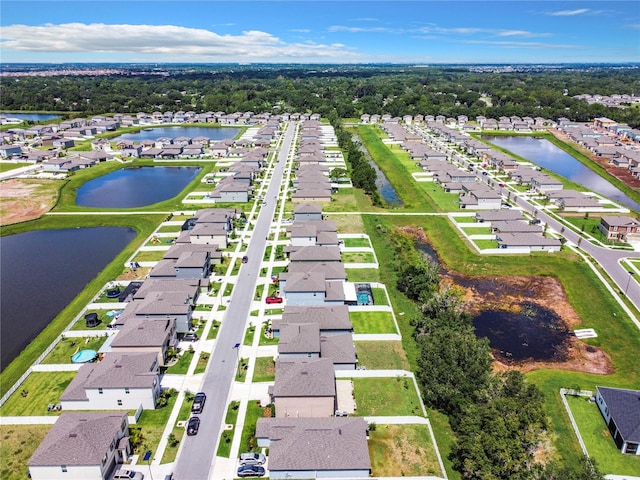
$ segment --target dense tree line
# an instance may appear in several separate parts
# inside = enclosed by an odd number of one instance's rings
[[[197,111],[314,112],[325,114],[335,110],[340,118],[357,117],[363,113],[399,116],[406,114],[443,114],[449,116],[464,114],[471,118],[480,115],[496,118],[500,116],[540,116],[553,119],[564,116],[577,121],[586,121],[604,115],[635,127],[640,126],[640,108],[619,109],[589,104],[571,97],[580,94],[638,93],[640,89],[640,69],[595,69],[577,70],[567,69],[501,73],[475,72],[466,67],[383,67],[349,66],[312,69],[307,66],[275,67],[262,66],[253,68],[208,70],[204,67],[176,70],[168,76],[144,75],[3,77],[0,89],[2,108],[9,110],[36,110],[69,111],[71,116],[91,114],[189,110]]]
[[[400,232],[382,231],[393,244],[398,290],[418,304],[420,315],[411,322],[414,329],[413,335],[419,349],[416,376],[421,389],[425,404],[447,414],[456,437],[450,455],[454,467],[465,479],[482,480],[533,480],[578,479],[599,480],[603,478],[591,460],[585,458],[577,469],[568,467],[555,462],[544,464],[535,461],[535,453],[541,446],[547,434],[548,421],[544,411],[544,397],[538,387],[527,382],[523,374],[515,370],[500,374],[492,374],[492,359],[487,338],[476,338],[471,316],[465,311],[460,292],[441,285],[438,265],[417,254],[411,238]]]
[[[334,111],[328,115],[329,120],[335,131],[339,146],[342,150],[350,167],[350,174],[352,183],[354,187],[362,189],[371,199],[374,205],[382,205],[382,201],[377,189],[376,180],[376,172],[358,146],[353,140],[351,134],[343,128],[340,120]]]

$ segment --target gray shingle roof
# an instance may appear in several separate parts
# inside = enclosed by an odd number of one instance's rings
[[[312,273],[302,272],[289,272],[286,276],[285,292],[325,292],[325,278],[323,273],[319,272]],[[281,275],[282,279],[285,275]]]
[[[294,206],[294,214],[322,214],[322,206],[319,204],[303,203],[298,205]]]
[[[115,337],[111,344],[111,348],[124,347],[162,347],[170,335],[172,329],[175,324],[175,318],[163,319],[164,318],[153,319],[138,317],[134,317],[129,319]]]
[[[327,246],[303,246],[301,247],[295,247],[290,256],[290,260],[293,262],[316,262],[320,261],[335,262],[341,262],[341,255],[339,247]]]
[[[640,391],[597,386],[598,391],[605,402],[612,418],[613,418],[620,433],[625,441],[629,442],[640,443]]]
[[[59,399],[63,400],[86,400],[85,388],[152,388],[157,377],[157,353],[107,353],[102,361],[95,363],[88,363],[83,365]]]
[[[273,392],[275,397],[327,397],[336,395],[335,377],[333,365],[330,359],[286,359],[278,358],[276,362],[276,378]]]
[[[127,417],[126,412],[63,412],[27,463],[30,466],[91,465],[100,465],[104,456],[108,451],[111,443],[118,433]]]
[[[280,339],[278,343],[278,353],[320,353],[320,338],[319,325],[312,323],[304,323],[302,324],[286,324],[280,330]]]
[[[343,333],[345,334],[323,335],[320,338],[320,351],[321,358],[329,358],[334,364],[357,363],[356,354],[352,333]]]
[[[284,310],[282,320],[273,322],[274,328],[277,322],[304,323],[302,322],[313,323],[319,323],[320,331],[327,330],[335,330],[339,329],[352,330],[353,326],[350,320],[349,315],[348,307],[343,305],[335,306],[291,306],[287,305]]]
[[[371,466],[366,435],[367,425],[363,418],[353,417],[331,417],[327,418],[258,418],[256,430],[257,438],[270,438],[269,455],[269,467],[270,471],[331,470],[369,470]]]
[[[291,262],[289,266],[289,274],[300,273],[319,273],[323,275],[326,280],[346,280],[346,271],[343,263],[338,262],[310,261],[308,262]]]

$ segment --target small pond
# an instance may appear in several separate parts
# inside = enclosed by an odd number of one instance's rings
[[[87,182],[78,189],[76,203],[82,206],[108,208],[131,208],[149,205],[175,197],[190,182],[195,178],[200,170],[200,167],[146,167],[124,168]]]
[[[134,141],[155,140],[162,137],[172,138],[183,137],[193,138],[200,137],[206,137],[216,141],[227,139],[234,139],[241,130],[240,128],[224,127],[168,127],[146,128],[138,132],[125,134],[119,136],[112,139],[112,141],[129,140]]]
[[[485,310],[472,320],[478,337],[487,337],[494,354],[499,361],[506,363],[534,361],[560,362],[567,359],[568,342],[570,334],[561,318],[553,311],[532,303],[523,303],[520,313],[515,313],[499,310]]]
[[[39,121],[48,120],[61,117],[60,115],[54,114],[26,113],[10,112],[0,112],[0,117],[4,117],[10,119],[14,119],[34,121]]]
[[[483,138],[498,146],[506,149],[538,165],[556,173],[610,199],[636,211],[640,211],[640,205],[616,187],[573,157],[545,139],[521,136],[483,136]]]
[[[357,140],[353,141],[356,144],[376,173],[376,185],[381,196],[386,204],[391,207],[402,207],[403,203],[392,185],[373,159],[366,148]]]
[[[0,314],[1,344],[0,369],[4,369],[73,299],[136,235],[133,229],[121,227],[96,227],[55,230],[42,230],[0,237]]]

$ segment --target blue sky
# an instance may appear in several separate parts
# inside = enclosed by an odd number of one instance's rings
[[[574,62],[640,62],[640,5],[638,1],[465,1],[246,1],[100,0],[64,1],[2,0],[0,7],[0,62],[117,62],[364,63],[381,62],[423,64],[444,63],[551,63]]]

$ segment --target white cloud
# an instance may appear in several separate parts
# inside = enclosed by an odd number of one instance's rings
[[[311,29],[308,29],[301,28],[297,29],[290,29],[291,32],[300,33],[310,33],[311,31]]]
[[[586,8],[579,8],[581,9],[565,10],[547,12],[544,14],[551,16],[570,16],[587,15],[592,16],[605,15],[614,13],[613,11],[607,10],[594,10]]]
[[[584,48],[582,46],[567,44],[556,44],[541,42],[527,42],[507,41],[473,40],[467,40],[462,43],[471,44],[480,44],[501,46],[507,48],[542,48],[547,49],[551,48],[566,49]]]
[[[359,33],[363,32],[384,33],[402,33],[406,30],[400,29],[394,29],[386,27],[359,27],[336,25],[332,25],[334,26],[329,26],[327,30],[330,32],[340,32]]]
[[[127,54],[164,59],[168,56],[178,59],[241,61],[256,61],[277,58],[327,58],[331,59],[352,58],[358,56],[341,46],[320,44],[298,43],[286,43],[270,33],[254,30],[245,31],[237,35],[220,35],[208,30],[166,25],[93,24],[71,23],[67,24],[47,24],[39,26],[11,25],[3,27],[1,32],[0,45],[5,52],[48,52],[52,53],[109,52]]]

